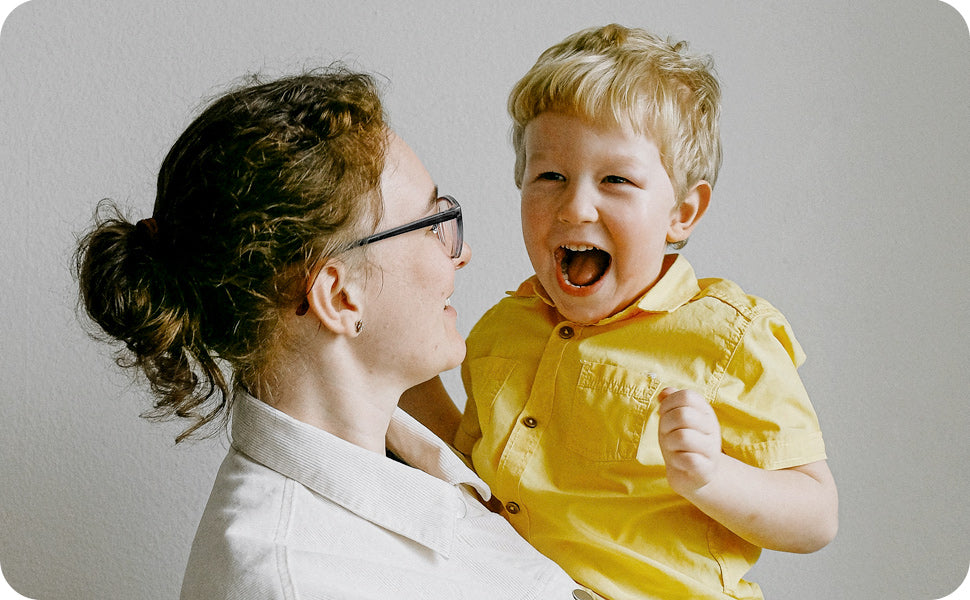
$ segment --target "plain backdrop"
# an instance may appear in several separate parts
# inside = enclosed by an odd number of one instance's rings
[[[970,326],[967,175],[970,168],[970,34],[958,11],[937,0],[699,1],[499,1],[493,2],[267,1],[32,0],[11,12],[0,34],[0,514],[0,561],[5,579],[23,595],[39,599],[165,599],[177,597],[190,543],[226,444],[225,437],[174,446],[178,423],[152,424],[138,417],[150,404],[144,385],[114,366],[111,347],[89,339],[78,315],[70,260],[77,235],[89,225],[97,200],[111,196],[136,219],[150,216],[157,167],[173,140],[208,100],[247,73],[285,74],[338,61],[381,75],[392,124],[420,155],[442,189],[462,201],[473,262],[459,274],[454,300],[463,334],[496,299],[532,273],[520,237],[505,101],[509,89],[545,48],[582,27],[617,22],[688,40],[694,50],[713,54],[723,86],[724,163],[711,208],[684,251],[700,276],[727,276],[784,311],[809,357],[801,372],[818,412],[841,497],[840,535],[825,550],[806,556],[767,552],[751,575],[772,599],[924,600],[947,596],[965,579],[970,563],[970,409]],[[465,400],[455,371],[443,376],[460,407]]]

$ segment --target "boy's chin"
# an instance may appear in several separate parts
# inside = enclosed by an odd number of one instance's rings
[[[584,295],[571,294],[561,288],[561,282],[556,280],[546,281],[540,276],[539,281],[560,315],[564,319],[578,324],[587,325],[595,323],[612,314],[612,309],[599,300],[596,294]]]
[[[594,324],[607,317],[613,312],[611,308],[600,306],[596,303],[591,302],[585,303],[580,303],[566,299],[555,299],[557,311],[563,318],[572,322],[583,325],[589,325]]]

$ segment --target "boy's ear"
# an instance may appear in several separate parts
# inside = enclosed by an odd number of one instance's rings
[[[362,320],[360,302],[363,292],[356,279],[351,279],[346,264],[338,260],[329,260],[320,268],[307,295],[309,311],[323,326],[335,333],[356,336],[359,332],[355,324]]]
[[[711,195],[711,186],[707,181],[701,180],[691,189],[681,203],[673,209],[667,236],[667,243],[685,242],[708,208]]]

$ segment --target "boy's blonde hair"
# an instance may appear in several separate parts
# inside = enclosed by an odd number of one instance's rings
[[[665,40],[646,31],[613,24],[579,31],[543,52],[528,73],[514,86],[508,101],[508,110],[513,120],[512,139],[516,154],[515,183],[521,187],[525,164],[524,131],[530,121],[544,111],[560,111],[590,120],[631,126],[637,133],[647,135],[657,145],[662,162],[671,180],[679,203],[699,180],[706,180],[713,188],[721,161],[721,147],[719,131],[720,89],[710,56],[687,55],[687,43]]]

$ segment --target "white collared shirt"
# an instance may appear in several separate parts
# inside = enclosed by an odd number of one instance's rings
[[[503,518],[488,511],[474,497],[469,487],[486,499],[491,495],[486,485],[441,441],[400,409],[393,414],[387,437],[387,447],[414,468],[359,447],[319,429],[296,420],[243,392],[234,399],[231,448],[219,471],[193,544],[181,592],[181,600],[354,599],[570,599],[577,586],[563,571],[528,545]]]

